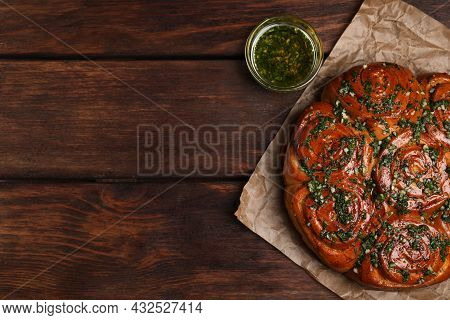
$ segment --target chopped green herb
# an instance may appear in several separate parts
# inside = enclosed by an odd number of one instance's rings
[[[392,163],[393,159],[393,155],[392,154],[388,154],[384,156],[383,156],[380,161],[380,165],[383,166],[387,167]]]
[[[361,246],[361,250],[357,260],[355,264],[356,269],[360,266],[366,255],[366,252],[370,251],[375,244],[376,242],[377,237],[375,233],[376,232],[373,232],[369,234],[362,240]]]
[[[408,213],[409,199],[408,194],[407,196],[406,191],[402,190],[400,192],[392,194],[391,197],[395,202],[396,203],[396,207],[398,211],[398,213],[403,214],[404,214]]]
[[[347,80],[342,80],[341,85],[341,86],[338,92],[342,95],[354,93],[353,89],[350,84]]]
[[[341,229],[339,229],[339,230],[335,232],[336,236],[343,242],[347,241],[353,236],[353,232],[350,230],[346,232]]]
[[[425,178],[423,182],[424,190],[423,188],[424,193],[428,196],[439,193],[440,189],[438,183],[434,180],[430,178],[426,179]]]
[[[385,250],[386,253],[390,253],[392,251],[394,244],[395,243],[393,239],[391,239],[386,246],[384,250]]]
[[[426,276],[433,275],[437,274],[431,269],[429,268],[424,270],[423,271],[423,275]]]
[[[361,131],[367,130],[366,125],[365,123],[360,121],[359,119],[355,119],[353,126],[358,130]]]
[[[432,121],[432,114],[427,110],[425,110],[422,117],[413,125],[412,126],[413,133],[413,137],[417,142],[420,138],[421,134],[426,132],[426,125]]]
[[[378,260],[378,256],[377,251],[376,253],[375,251],[371,253],[370,258],[370,259],[372,266],[377,267],[379,266]]]
[[[425,152],[426,151],[433,162],[434,163],[436,163],[439,157],[439,150],[431,147],[429,147],[425,145],[424,148]]]
[[[339,189],[333,194],[334,202],[334,211],[336,212],[338,220],[341,224],[347,225],[349,222],[353,220],[353,216],[350,212],[349,207],[351,205],[351,201],[349,193],[344,191],[340,189]]]
[[[395,103],[396,95],[397,94],[391,94],[390,96],[382,100],[381,107],[382,108],[378,108],[374,109],[374,112],[377,113],[383,113],[387,111],[391,111],[392,110]]]
[[[268,82],[276,86],[283,87],[289,87],[297,85],[305,79],[310,73],[312,69],[314,60],[314,48],[310,39],[300,28],[288,25],[280,25],[272,28],[262,34],[256,43],[254,57],[257,70],[261,77]]]
[[[442,212],[441,219],[443,221],[447,223],[450,223],[450,199],[446,199],[448,200],[444,203],[444,205],[437,211]]]
[[[396,147],[392,145],[391,145],[387,151],[388,151],[380,160],[379,164],[382,166],[389,167],[392,162],[394,158],[394,153],[396,149]]]
[[[410,244],[412,249],[418,251],[420,251],[422,249],[422,245],[420,243],[417,239],[414,239]]]
[[[382,225],[381,223],[383,229],[389,234],[392,230],[393,229],[392,225],[385,221],[382,221]]]
[[[430,239],[430,249],[435,250],[439,249],[440,251],[440,256],[442,261],[445,261],[448,253],[448,246],[450,246],[450,239],[449,239],[442,235],[441,237],[439,236],[434,237]]]
[[[399,120],[398,125],[402,128],[412,127],[411,126],[413,123],[410,121],[402,118],[402,119]]]
[[[449,101],[447,100],[440,100],[438,101],[430,102],[430,106],[431,110],[435,111],[436,110],[446,110],[449,104]]]
[[[444,129],[449,132],[450,132],[450,120],[444,120],[443,123]]]
[[[354,152],[357,146],[358,140],[356,137],[342,137],[340,140],[340,147],[344,149],[343,150],[345,153],[344,159],[340,159],[343,161],[347,161],[350,159]]]
[[[407,226],[408,234],[411,236],[416,238],[426,232],[429,231],[429,227],[426,225],[421,225],[417,226],[415,225],[411,224]]]
[[[325,201],[325,199],[323,195],[323,190],[326,186],[318,181],[314,179],[308,182],[308,188],[311,194],[311,196],[316,203],[320,205],[324,203]]]
[[[363,88],[366,93],[369,94],[372,92],[372,83],[369,81],[365,81],[363,85]]]
[[[401,269],[399,271],[402,276],[402,280],[404,283],[408,282],[410,278],[410,274],[409,271]]]
[[[373,148],[374,156],[377,156],[381,150],[382,150],[389,144],[390,140],[389,136],[381,140],[378,140],[375,135],[371,130],[369,133],[371,136],[373,140],[370,144],[371,147]]]
[[[313,170],[309,169],[304,159],[301,159],[300,162],[300,167],[309,177],[313,177],[312,176],[314,172]]]
[[[318,118],[318,123],[310,132],[310,134],[317,138],[318,134],[326,129],[328,124],[333,121],[332,118],[328,117],[324,117],[322,116]]]
[[[331,241],[334,241],[336,239],[336,235],[335,235],[331,232],[327,231],[324,227],[320,233],[320,237],[323,238],[325,238]]]
[[[435,120],[435,117],[431,114],[429,110],[425,110],[422,116],[423,117],[420,117],[416,123],[409,121],[410,120],[400,119],[398,123],[401,128],[404,128],[408,127],[412,128],[413,134],[413,139],[417,141],[420,139],[421,134],[426,132],[426,125],[431,122]]]

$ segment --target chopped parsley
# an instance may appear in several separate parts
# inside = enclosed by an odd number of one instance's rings
[[[376,251],[375,251],[371,253],[370,257],[370,261],[372,265],[372,266],[377,267],[379,266],[378,259],[378,255]]]
[[[410,278],[410,274],[408,270],[406,270],[400,269],[399,272],[402,276],[402,280],[404,283],[408,282]]]
[[[349,208],[351,204],[351,201],[349,193],[344,191],[340,189],[339,189],[333,194],[334,202],[334,211],[336,212],[338,221],[342,224],[346,225],[353,220],[353,216],[350,212]]]
[[[388,243],[384,249],[384,250],[386,253],[390,253],[392,250],[394,246],[394,242],[395,243],[393,239],[391,239]]]
[[[343,242],[347,241],[353,236],[353,232],[350,230],[346,232],[341,229],[339,229],[339,230],[335,232],[336,236]]]
[[[383,166],[387,167],[392,163],[393,159],[393,155],[391,154],[387,154],[382,157],[380,161],[380,165]]]
[[[446,238],[444,237],[446,236],[439,237],[441,236],[435,236],[437,237],[432,237],[430,240],[430,249],[435,250],[439,249],[440,253],[441,261],[445,261],[448,254],[448,250],[447,249],[449,245],[450,247],[450,239]]]
[[[403,190],[399,192],[392,195],[392,199],[396,202],[396,205],[395,205],[397,209],[400,214],[404,214],[408,213],[409,199],[409,198],[405,191]]]
[[[370,145],[373,149],[374,156],[377,156],[381,150],[382,150],[389,144],[390,140],[389,136],[381,140],[378,140],[374,132],[370,131],[369,134],[371,136],[373,140],[370,144]]]
[[[362,240],[361,247],[361,251],[355,264],[355,267],[358,268],[362,263],[366,255],[366,252],[370,251],[370,249],[372,249],[376,242],[377,236],[375,232],[373,232],[369,234]]]
[[[423,148],[425,152],[427,152],[430,158],[433,162],[434,163],[436,163],[439,157],[439,150],[428,146],[426,145],[425,144]]]
[[[353,124],[354,128],[360,131],[368,130],[367,129],[365,122],[362,122],[358,119],[356,119]]]
[[[258,74],[268,83],[276,87],[287,88],[298,85],[308,76],[311,71],[314,64],[314,55],[315,50],[308,36],[298,27],[285,24],[272,27],[263,33],[258,39],[255,46],[254,59]]]
[[[404,128],[410,127],[414,124],[410,121],[408,120],[401,118],[403,119],[400,119],[398,123],[399,127]]]
[[[365,81],[363,85],[363,88],[366,93],[369,94],[372,92],[372,83],[369,81]]]
[[[396,149],[396,147],[392,145],[393,146],[390,146],[387,154],[383,156],[380,160],[380,166],[382,166],[389,167],[392,162],[394,158],[394,152]]]
[[[314,179],[308,182],[308,189],[310,192],[311,196],[316,203],[320,205],[324,203],[325,201],[323,194],[323,190],[326,186],[320,182]]]
[[[423,270],[423,276],[435,275],[436,274],[432,269],[428,268],[428,269]]]
[[[320,133],[326,129],[327,129],[329,123],[333,121],[333,119],[329,117],[321,116],[319,117],[318,118],[318,122],[316,126],[310,131],[310,135],[306,138],[305,143],[307,145],[309,145],[311,141],[312,137],[317,138]]]
[[[435,111],[436,110],[446,110],[449,104],[449,101],[445,100],[440,100],[438,101],[430,102],[430,106],[431,110]]]
[[[412,126],[413,133],[413,137],[416,141],[420,139],[421,134],[426,132],[426,125],[431,122],[433,117],[431,113],[427,110],[425,110],[422,117],[414,124]]]
[[[429,231],[429,227],[425,225],[421,225],[417,226],[411,224],[407,226],[408,234],[413,237],[416,238],[424,233],[424,232]]]
[[[410,245],[413,250],[420,251],[422,249],[422,245],[420,243],[417,239],[414,239],[414,240],[410,242]]]
[[[399,120],[398,124],[401,128],[405,128],[409,127],[412,129],[413,135],[413,139],[417,141],[420,139],[421,134],[426,132],[426,125],[432,122],[435,122],[436,118],[433,116],[429,110],[425,110],[423,114],[418,120],[416,123],[403,119]]]
[[[392,233],[393,227],[391,224],[385,221],[382,221],[381,225],[384,230],[385,230],[386,234],[390,235]]]
[[[347,124],[349,121],[349,117],[347,114],[345,109],[342,104],[339,100],[336,100],[336,101],[333,107],[333,114],[339,119],[341,123],[343,123]]]
[[[443,123],[444,129],[449,132],[450,132],[450,120],[444,120]]]
[[[331,241],[334,241],[336,237],[336,235],[331,232],[327,231],[325,227],[327,226],[325,226],[320,233],[320,237],[323,238],[325,238]]]
[[[426,195],[429,196],[433,194],[439,193],[440,189],[438,183],[434,180],[430,178],[426,179],[424,179],[423,184],[424,189],[423,190]]]
[[[332,118],[323,116],[322,115],[319,119],[318,123],[310,132],[313,136],[317,137],[319,133],[326,129],[327,128],[327,124],[333,121]]]
[[[383,99],[381,104],[381,108],[377,107],[379,108],[374,109],[374,112],[379,114],[380,113],[384,113],[384,112],[393,110],[393,106],[394,106],[397,95],[395,94],[396,93],[392,94],[388,97]]]
[[[342,80],[340,89],[338,90],[339,94],[343,95],[348,94],[354,93],[353,89],[350,84],[347,80]]]
[[[355,137],[342,137],[340,140],[340,145],[343,150],[345,154],[343,161],[346,161],[350,159],[354,152],[357,146],[358,139]]]
[[[447,200],[444,204],[438,211],[442,212],[441,219],[443,221],[447,223],[450,223],[450,199],[447,199]]]
[[[312,176],[314,172],[314,171],[309,168],[308,167],[304,159],[301,159],[300,162],[300,167],[309,177],[313,177]]]
[[[388,111],[391,111],[396,103],[395,100],[397,97],[397,93],[393,93],[388,97],[384,98],[380,104],[371,101],[369,94],[364,97],[360,97],[358,98],[358,102],[366,107],[368,111],[372,112],[375,114],[380,114],[384,113]]]

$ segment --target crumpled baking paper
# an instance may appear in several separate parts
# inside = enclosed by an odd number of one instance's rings
[[[304,92],[290,112],[278,133],[267,149],[242,192],[239,208],[235,214],[242,223],[282,252],[289,258],[304,269],[323,285],[344,299],[450,299],[450,280],[426,288],[397,291],[385,291],[369,289],[324,266],[305,245],[291,223],[283,202],[283,184],[280,166],[272,165],[280,155],[284,154],[289,135],[288,126],[296,121],[302,110],[312,102],[318,100],[322,87],[333,78],[355,65],[381,61],[396,63],[410,68],[416,75],[429,72],[449,72],[449,45],[450,33],[447,27],[412,6],[397,0],[367,0],[363,4],[325,62],[318,75]]]

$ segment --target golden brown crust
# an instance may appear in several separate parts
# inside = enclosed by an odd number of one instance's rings
[[[450,242],[450,182],[448,172],[450,156],[449,124],[450,76],[446,74],[433,74],[416,80],[408,69],[393,64],[376,63],[353,68],[329,83],[323,91],[322,100],[305,109],[298,121],[292,142],[288,148],[285,160],[284,177],[286,187],[285,201],[291,220],[305,242],[325,264],[357,281],[376,288],[395,289],[425,286],[446,280],[450,275],[450,257],[447,258]]]

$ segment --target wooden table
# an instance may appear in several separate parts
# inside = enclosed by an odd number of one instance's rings
[[[212,163],[217,172],[213,175],[193,174],[180,182],[180,175],[139,175],[137,169],[137,127],[142,124],[175,126],[182,121],[195,128],[205,125],[234,124],[277,128],[300,94],[275,94],[262,89],[250,77],[243,59],[244,42],[251,29],[263,18],[287,13],[300,15],[315,26],[324,42],[325,50],[329,52],[360,6],[361,0],[255,0],[249,1],[215,0],[193,1],[182,0],[166,1],[84,1],[54,0],[45,2],[2,0],[0,4],[0,263],[0,295],[5,298],[24,299],[90,299],[272,298],[325,299],[337,297],[273,247],[241,225],[234,217],[242,188],[271,138],[270,132],[261,137],[252,150],[253,157],[243,160],[228,152],[240,139],[218,145]],[[447,25],[449,21],[448,7],[442,7],[443,1],[408,0],[413,4]]]

